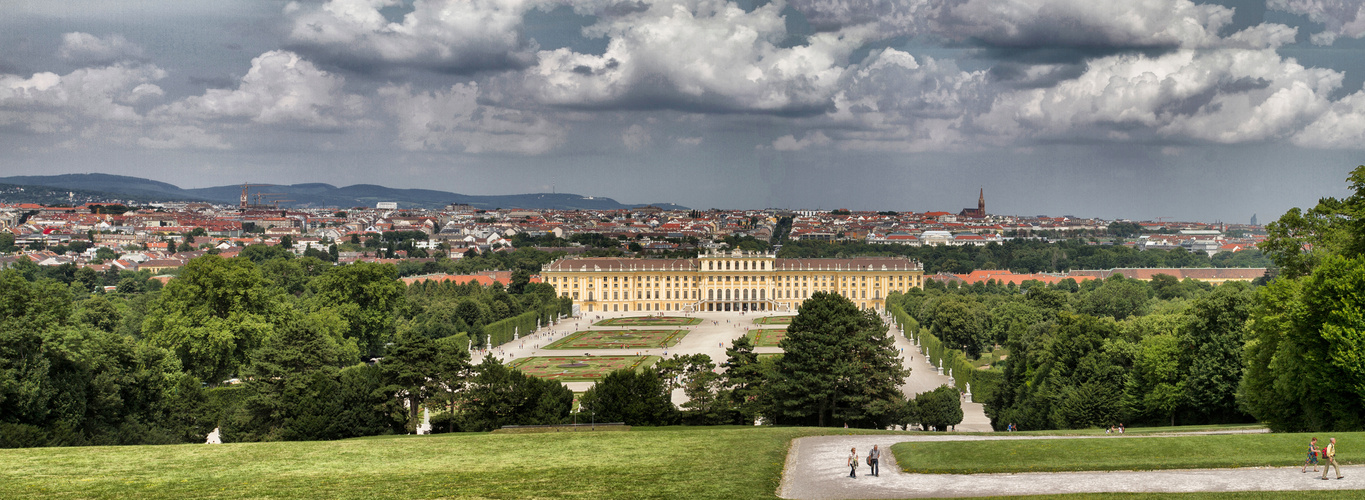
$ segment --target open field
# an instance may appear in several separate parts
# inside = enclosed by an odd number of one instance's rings
[[[516,368],[532,376],[559,381],[595,381],[603,378],[612,371],[628,368],[633,369],[650,366],[659,360],[659,356],[632,356],[558,356],[522,358],[512,361],[509,366]]]
[[[793,316],[770,316],[766,317],[756,318],[752,321],[756,324],[765,325],[787,325],[791,323]]]
[[[687,330],[595,330],[576,332],[545,346],[544,349],[648,349],[674,346],[687,334]]]
[[[595,326],[682,326],[697,325],[703,321],[699,318],[680,317],[670,316],[642,316],[640,317],[627,317],[606,319],[595,323]]]
[[[245,444],[14,449],[0,451],[0,498],[131,498],[154,499],[209,498],[537,498],[554,497],[592,499],[685,498],[774,498],[790,439],[806,435],[834,433],[834,429],[739,427],[729,428],[694,428],[634,429],[628,432],[593,432],[510,434],[464,433],[358,439],[328,442],[256,443]]]
[[[782,329],[759,329],[749,331],[746,335],[753,343],[754,347],[780,347],[780,341],[785,337],[786,330]]]
[[[901,468],[909,472],[950,474],[1130,470],[1149,470],[1286,466],[1302,465],[1310,437],[1316,436],[1323,442],[1330,436],[1338,439],[1338,462],[1343,465],[1365,463],[1365,454],[1357,446],[1365,441],[1365,432],[1352,433],[1201,435],[1135,437],[1129,435],[1087,440],[1058,439],[899,443],[891,447]]]

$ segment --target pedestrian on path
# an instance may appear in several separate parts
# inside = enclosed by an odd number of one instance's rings
[[[879,477],[879,463],[880,451],[877,445],[874,444],[874,446],[870,451],[868,456],[870,469],[870,476]]]
[[[1341,479],[1344,477],[1341,473],[1340,468],[1335,459],[1336,452],[1335,445],[1335,438],[1329,438],[1329,444],[1324,448],[1322,453],[1324,462],[1322,479],[1327,480],[1328,473],[1335,465],[1337,472],[1337,479]]]
[[[847,463],[850,467],[850,472],[848,477],[852,478],[856,478],[856,470],[858,466],[858,462],[859,458],[856,451],[856,447],[850,449],[851,451]]]
[[[1307,466],[1311,463],[1314,472],[1318,472],[1318,448],[1317,444],[1318,440],[1315,436],[1310,441],[1308,452],[1303,468],[1301,469],[1301,473],[1307,473]]]

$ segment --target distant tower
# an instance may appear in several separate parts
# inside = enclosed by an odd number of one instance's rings
[[[1258,222],[1256,214],[1252,214],[1250,221],[1250,225],[1254,226],[1258,225]]]
[[[978,205],[978,210],[980,214],[984,217],[985,213],[984,190],[984,188],[981,188]]]

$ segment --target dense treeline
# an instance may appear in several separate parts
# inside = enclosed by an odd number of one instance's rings
[[[1149,282],[1114,276],[1104,280],[1091,280],[1078,284],[1070,280],[1049,287],[1033,282],[1021,287],[980,284],[968,287],[947,287],[937,284],[890,299],[893,304],[913,316],[912,325],[972,359],[990,353],[1001,380],[974,388],[976,399],[986,401],[987,414],[998,430],[1013,422],[1023,429],[1078,428],[1118,424],[1161,425],[1240,422],[1252,419],[1238,404],[1236,395],[1244,365],[1241,354],[1254,295],[1251,286],[1237,282],[1216,286],[1160,275]]]
[[[1007,269],[1018,273],[1061,272],[1078,269],[1238,267],[1267,267],[1270,263],[1259,251],[1221,252],[1211,257],[1202,252],[1191,252],[1182,248],[1141,250],[1121,245],[1100,245],[1077,239],[1054,242],[1026,239],[1014,239],[999,243],[990,243],[984,246],[915,246],[853,242],[791,241],[784,243],[778,254],[782,258],[823,258],[865,256],[904,256],[923,262],[926,273],[933,274],[941,272],[968,273],[976,269]]]
[[[191,261],[163,288],[143,274],[119,273],[113,293],[87,284],[79,271],[66,278],[59,268],[40,268],[24,260],[0,273],[0,446],[162,443],[202,441],[208,432],[219,427],[224,440],[328,439],[414,430],[424,405],[454,409],[467,381],[488,370],[469,366],[469,347],[487,344],[490,335],[502,335],[496,324],[516,324],[524,328],[565,314],[569,305],[544,284],[523,284],[517,292],[495,285],[427,283],[404,287],[394,266],[365,263],[336,266],[316,258],[254,252],[231,260],[209,254]],[[478,428],[490,419],[462,411],[463,427]]]
[[[1345,199],[1323,198],[1316,206],[1306,211],[1295,208],[1267,226],[1268,237],[1262,248],[1279,268],[1279,276],[1255,295],[1250,332],[1245,346],[1246,374],[1241,383],[1240,400],[1251,413],[1277,431],[1365,430],[1365,218],[1365,165],[1354,169],[1348,179],[1353,194]]]

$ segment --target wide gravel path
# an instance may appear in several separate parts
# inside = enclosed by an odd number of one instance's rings
[[[901,472],[889,450],[892,444],[910,441],[951,441],[1007,439],[1096,439],[1101,437],[926,435],[815,436],[796,439],[789,453],[778,496],[790,499],[857,499],[922,498],[1126,492],[1180,493],[1198,492],[1313,490],[1365,490],[1365,466],[1348,466],[1341,468],[1346,479],[1322,481],[1320,473],[1301,473],[1298,467],[1143,471],[988,474],[911,474]],[[883,451],[880,477],[865,476],[869,468],[863,463],[856,479],[848,478],[848,467],[844,465],[851,447],[856,447],[863,458],[875,443]]]

